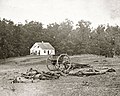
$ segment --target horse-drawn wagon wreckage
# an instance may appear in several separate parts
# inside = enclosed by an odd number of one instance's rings
[[[16,77],[12,80],[12,83],[19,83],[30,82],[34,82],[36,80],[48,80],[59,79],[60,76],[66,76],[70,75],[75,76],[83,76],[98,75],[104,74],[108,72],[114,72],[116,71],[112,68],[104,68],[101,70],[96,69],[92,66],[91,66],[88,64],[82,64],[71,62],[71,59],[69,55],[65,54],[60,54],[62,55],[56,56],[51,55],[47,58],[46,63],[47,61],[47,68],[50,70],[47,72],[44,71],[40,72],[37,70],[35,70],[31,68],[25,73],[21,73],[21,75]]]

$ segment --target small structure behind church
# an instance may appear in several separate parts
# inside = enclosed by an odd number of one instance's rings
[[[37,42],[31,47],[30,52],[31,55],[55,55],[55,50],[53,46],[48,42],[42,42],[44,41],[41,42]]]

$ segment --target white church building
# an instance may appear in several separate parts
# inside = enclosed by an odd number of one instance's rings
[[[42,42],[44,41],[41,42],[37,42],[31,47],[30,52],[31,55],[55,55],[55,50],[53,46],[48,42]]]

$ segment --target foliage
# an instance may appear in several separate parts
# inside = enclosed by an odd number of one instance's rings
[[[43,28],[43,24],[39,22],[33,21],[29,21],[31,22],[26,21],[26,24],[14,24],[14,22],[10,20],[2,19],[4,20],[0,20],[0,58],[6,58],[16,56],[22,56],[27,55],[29,54],[29,50],[34,43],[43,41],[45,42],[49,42],[55,47],[56,51],[57,54],[66,53],[71,55],[78,54],[92,54],[103,55],[107,57],[112,57],[115,55],[120,55],[120,27],[118,26],[114,26],[106,25],[108,26],[103,25],[99,25],[96,29],[92,30],[91,26],[90,28],[91,22],[82,20],[77,22],[75,30],[74,28],[73,30],[73,22],[67,19],[59,24],[55,23],[54,23],[47,25],[47,28]]]

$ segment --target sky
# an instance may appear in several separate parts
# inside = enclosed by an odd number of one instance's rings
[[[25,20],[30,21],[38,21],[43,23],[44,25],[45,26],[51,23],[57,22],[58,23],[62,22],[66,19],[68,19],[74,22],[74,24],[78,24],[76,23],[81,20],[89,21],[91,22],[93,27],[96,27],[101,24],[107,24],[109,23],[111,25],[119,25],[120,27],[120,0],[0,0],[0,17],[1,19],[6,18],[6,19],[14,21],[16,23],[25,23]]]

